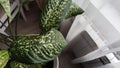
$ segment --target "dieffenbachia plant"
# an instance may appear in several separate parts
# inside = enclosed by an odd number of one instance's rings
[[[65,16],[65,20],[66,19],[73,16],[78,16],[76,15],[81,14],[85,11],[83,9],[78,6],[80,5],[78,5],[73,2],[72,1],[72,5],[71,3],[69,10],[68,8],[68,11]]]
[[[0,68],[4,68],[6,65],[9,59],[9,55],[7,50],[0,50]]]
[[[42,33],[46,33],[48,31],[52,28],[56,28],[59,27],[61,20],[63,20],[67,12],[70,7],[72,1],[70,0],[48,0],[44,8],[41,13],[40,20],[40,27],[42,31]]]
[[[10,20],[11,18],[11,13],[10,8],[10,4],[9,0],[0,0],[0,4],[3,8],[5,12],[9,18]]]
[[[40,18],[40,28],[42,31],[42,33],[46,33],[48,31],[52,28],[59,28],[60,24],[63,20],[64,19],[74,16],[79,15],[77,14],[82,14],[84,12],[78,5],[74,3],[70,0],[48,0],[44,8],[41,13]]]
[[[21,65],[23,66],[25,65],[20,62],[23,62],[29,66],[28,62],[29,63],[31,63],[37,65],[34,63],[44,63],[48,62],[52,60],[60,54],[62,50],[67,44],[66,40],[64,38],[60,32],[58,30],[54,29],[50,29],[49,31],[45,32],[46,34],[41,35],[37,34],[29,35],[13,35],[7,36],[3,34],[0,33],[0,42],[7,44],[9,47],[9,49],[7,51],[9,54],[5,54],[8,58],[9,56],[10,55],[10,59],[13,60],[18,61],[15,63],[11,63],[11,66],[17,65],[17,63],[20,67]],[[48,0],[50,1],[48,5],[51,6],[51,9],[54,9],[53,6],[53,5],[55,6],[55,10],[53,11],[55,12],[54,16],[58,17],[54,19],[55,18],[49,18],[52,20],[50,21],[55,20],[51,23],[56,22],[58,22],[63,19],[66,14],[66,11],[67,13],[69,6],[70,8],[71,0]],[[8,16],[10,15],[10,5],[8,3],[9,3],[8,1],[10,0],[3,0],[5,1],[0,0],[0,3],[3,7]],[[6,61],[5,63],[2,59],[2,61],[0,61],[0,62],[4,62],[3,67],[6,65]],[[23,1],[19,1],[24,4],[25,3],[27,2],[24,0]],[[1,4],[4,2],[6,2],[5,4]],[[56,9],[57,8],[62,8],[60,9]],[[8,4],[9,5],[9,9],[8,6]],[[46,10],[44,11],[48,12]],[[56,3],[53,2],[55,1]],[[6,6],[7,4],[7,8]],[[49,8],[45,8],[47,9]],[[27,68],[29,68],[28,66]],[[63,13],[60,13],[61,12]],[[1,57],[0,59],[1,60]]]
[[[10,21],[12,17],[11,15],[10,6],[10,0],[0,0],[0,4],[5,12],[9,18]],[[20,5],[21,3],[22,5],[28,3],[30,1],[28,0],[18,0],[20,1]]]
[[[27,64],[15,61],[12,61],[10,64],[10,68],[42,68],[43,64],[39,64],[41,63],[37,64]]]
[[[35,65],[39,64],[38,63],[42,64],[40,63],[46,63],[52,60],[60,54],[62,50],[67,44],[66,40],[64,38],[61,33],[57,30],[56,29],[52,29],[44,35],[35,34],[25,35],[9,36],[5,36],[4,40],[9,46],[8,52],[10,55],[11,59],[16,61],[20,62],[20,63],[23,62],[27,64],[26,66],[28,65],[29,67],[30,63],[31,63]],[[18,62],[18,64],[19,66],[20,64]],[[22,64],[21,64],[21,65],[25,66]],[[6,56],[8,56],[7,54]]]
[[[12,57],[12,59],[14,59],[21,62],[28,63],[40,63],[47,62],[52,60],[61,53],[62,49],[67,45],[67,43],[63,36],[62,35],[59,31],[55,29],[52,29],[44,35],[35,34],[33,35],[22,35],[16,36],[11,38],[13,38],[13,42],[10,46],[9,51],[11,53]]]

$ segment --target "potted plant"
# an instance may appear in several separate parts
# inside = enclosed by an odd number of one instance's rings
[[[83,10],[79,8],[76,4],[72,3],[72,1],[70,0],[48,0],[46,4],[41,13],[40,17],[40,27],[42,31],[42,33],[40,34],[32,34],[22,35],[18,35],[16,31],[16,33],[14,36],[10,27],[9,29],[10,35],[8,36],[1,33],[0,34],[0,42],[5,44],[9,46],[10,47],[6,50],[0,50],[0,68],[5,68],[3,67],[7,66],[7,68],[41,68],[49,62],[56,58],[61,52],[63,48],[68,44],[62,35],[57,29],[59,28],[60,24],[60,23],[63,19],[83,13]],[[9,23],[11,19],[10,11],[10,7],[9,0],[1,0],[0,3],[3,7],[5,11],[9,18]],[[20,0],[21,5],[20,7],[24,4],[30,0]],[[58,62],[58,57],[57,60],[53,62]],[[57,67],[59,66],[57,65],[56,65]],[[7,63],[8,61],[8,65]]]

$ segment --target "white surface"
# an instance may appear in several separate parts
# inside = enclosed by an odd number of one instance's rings
[[[111,0],[83,0],[85,1],[81,0],[75,0],[73,1],[80,5],[79,6],[85,10],[85,13],[81,16],[76,18],[69,32],[67,37],[67,41],[70,41],[76,36],[83,30],[85,30],[89,33],[92,38],[97,44],[100,49],[102,47],[108,45],[117,41],[120,39],[120,12],[119,13],[120,9],[120,0],[115,0],[117,1]],[[112,63],[117,62],[118,62],[118,61],[114,55],[114,54],[111,53],[107,55],[108,59],[110,59],[110,60]],[[120,47],[118,46],[113,47],[115,46],[111,47],[111,49],[113,48]],[[111,57],[113,58],[115,59],[111,59]],[[116,43],[119,44],[120,44],[120,43]],[[79,20],[79,24],[78,22]]]
[[[118,63],[112,63],[105,65],[98,67],[96,68],[120,68],[120,62],[116,62]]]
[[[59,58],[57,56],[54,60],[54,64],[53,68],[59,68]]]

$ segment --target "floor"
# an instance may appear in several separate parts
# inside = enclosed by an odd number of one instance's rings
[[[37,4],[34,3],[30,4],[30,10],[28,11],[25,10],[26,18],[27,16],[27,21],[25,22],[21,17],[18,23],[18,30],[17,28],[18,32],[16,33],[21,34],[36,34],[40,33],[39,25],[38,22],[39,24],[39,19],[40,11],[36,5]],[[66,50],[62,52],[59,57],[60,63],[60,68],[82,68],[80,64],[79,64],[75,65],[77,64],[72,64],[72,62],[71,62],[74,57],[72,53],[68,51],[66,51]],[[16,18],[11,24],[13,30],[15,30],[15,26]],[[9,33],[7,28],[6,32]],[[14,34],[14,31],[13,32]]]

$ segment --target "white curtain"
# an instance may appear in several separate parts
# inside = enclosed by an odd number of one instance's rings
[[[73,38],[83,31],[87,31],[94,40],[98,46],[99,48],[96,50],[82,57],[77,58],[72,62],[77,63],[79,63],[88,61],[93,60],[97,58],[99,58],[108,54],[111,53],[118,51],[120,51],[120,11],[119,13],[120,9],[120,0],[72,0],[75,2],[82,8],[86,11],[85,12],[83,15],[79,16],[77,16],[68,34],[66,39],[70,42]],[[115,57],[115,61],[117,62],[117,60]]]

